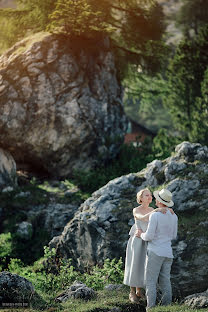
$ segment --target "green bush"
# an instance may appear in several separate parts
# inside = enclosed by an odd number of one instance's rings
[[[178,137],[176,135],[174,136],[169,134],[167,130],[161,128],[156,136],[153,141],[153,146],[152,151],[155,158],[160,159],[164,159],[170,156],[173,151],[174,153],[175,146],[181,142],[182,140]]]
[[[9,231],[8,233],[4,233],[0,234],[0,271],[4,270],[7,264],[9,258],[12,252],[12,239],[11,234]]]
[[[100,290],[104,288],[105,285],[110,284],[121,284],[123,281],[123,265],[121,257],[119,260],[115,259],[111,260],[110,259],[106,259],[103,266],[102,267],[98,266],[99,265],[93,267],[92,271],[89,273],[85,273],[81,278],[82,281],[89,287],[91,287],[96,290]]]
[[[109,162],[102,166],[95,168],[97,169],[86,171],[80,170],[73,173],[74,182],[79,186],[82,191],[91,193],[98,189],[114,178],[133,172],[137,172],[143,169],[146,165],[146,164],[154,159],[154,155],[152,153],[152,144],[151,140],[146,140],[142,145],[142,147],[139,147],[139,143],[135,146],[131,144],[123,144],[121,147],[120,152],[115,160]]]
[[[76,271],[74,267],[71,264],[71,259],[59,259],[59,265],[56,271],[53,274],[53,270],[49,270],[49,267],[53,267],[55,258],[55,249],[49,250],[49,247],[44,247],[44,257],[35,262],[32,266],[24,266],[20,259],[11,259],[8,268],[10,272],[18,274],[26,278],[31,281],[37,291],[45,294],[46,295],[55,295],[66,288],[75,281],[80,281],[84,283],[89,287],[91,287],[96,290],[104,289],[104,286],[110,283],[122,283],[123,277],[123,264],[121,259],[105,260],[103,266],[97,265],[93,267],[91,271],[83,273]]]
[[[133,172],[137,172],[145,168],[147,164],[155,159],[164,159],[167,157],[169,157],[174,150],[176,145],[180,143],[183,140],[176,136],[170,135],[166,129],[160,129],[157,135],[152,141],[149,137],[142,144],[138,141],[135,145],[131,144],[123,144],[118,155],[116,159],[100,167],[93,170],[85,171],[74,171],[73,175],[74,183],[78,185],[82,191],[86,192],[91,193],[103,186],[111,180],[117,177],[128,174]]]
[[[0,234],[0,257],[10,256],[9,255],[11,254],[12,248],[12,241],[11,234],[9,231],[8,233],[4,233]]]

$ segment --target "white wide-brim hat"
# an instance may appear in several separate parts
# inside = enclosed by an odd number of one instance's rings
[[[169,207],[171,207],[175,204],[174,203],[172,200],[172,194],[169,190],[165,189],[163,189],[159,191],[154,191],[153,193],[155,198],[160,202]]]

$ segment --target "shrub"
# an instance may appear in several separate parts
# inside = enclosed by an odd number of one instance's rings
[[[6,269],[5,268],[6,266],[9,258],[12,252],[12,239],[11,234],[9,231],[8,233],[4,233],[0,234],[0,270]]]
[[[154,159],[152,152],[152,146],[151,140],[146,140],[140,148],[139,145],[135,146],[131,144],[128,145],[124,144],[121,147],[120,152],[115,160],[112,161],[92,170],[86,171],[80,170],[73,173],[74,182],[80,187],[82,191],[91,193],[98,189],[114,178],[127,174],[131,172],[137,172],[144,168],[146,164]]]
[[[49,265],[53,265],[54,263],[55,249],[49,250],[49,247],[44,247],[44,257],[35,262],[32,266],[24,267],[23,263],[18,259],[11,259],[8,267],[10,272],[18,274],[26,278],[32,282],[36,290],[43,293],[48,295],[52,294],[54,295],[67,288],[71,284],[75,281],[78,280],[84,283],[89,287],[91,287],[96,290],[103,289],[104,286],[110,283],[122,283],[123,277],[123,264],[121,259],[117,260],[116,258],[112,260],[108,259],[105,260],[103,266],[97,265],[93,267],[91,271],[83,273],[76,271],[74,267],[71,264],[71,259],[59,259],[60,264],[58,270],[54,273],[48,269]]]

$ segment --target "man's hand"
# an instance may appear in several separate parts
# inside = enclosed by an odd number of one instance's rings
[[[137,229],[136,233],[135,234],[136,237],[140,238],[140,237],[143,232],[141,229]]]

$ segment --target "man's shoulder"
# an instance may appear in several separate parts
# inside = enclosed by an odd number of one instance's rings
[[[164,213],[166,214],[159,212],[161,211],[157,211],[153,213],[150,215],[149,221],[151,219],[157,219],[161,217],[164,218],[162,217],[167,216],[167,213]],[[178,216],[174,213],[173,215],[169,210],[168,214],[169,218],[170,216],[176,219],[178,219]]]
[[[176,220],[178,220],[178,217],[176,213],[173,214],[173,215]]]
[[[149,218],[149,222],[151,220],[153,220],[157,219],[160,213],[160,212],[157,211],[152,213],[151,214]]]

